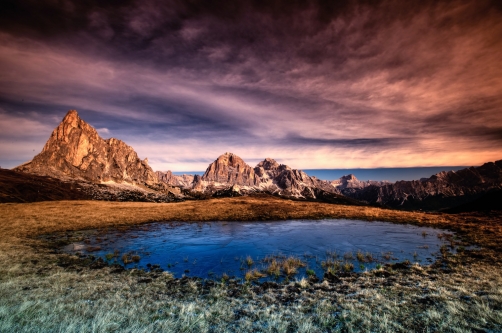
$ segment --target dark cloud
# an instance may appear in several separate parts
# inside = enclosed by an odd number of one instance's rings
[[[159,1],[81,1],[59,0],[48,1],[4,0],[0,6],[0,113],[5,124],[28,118],[33,122],[22,124],[40,130],[56,126],[68,108],[74,108],[103,134],[122,138],[163,168],[190,168],[228,149],[254,159],[282,156],[299,167],[356,167],[434,165],[441,163],[464,165],[500,158],[502,118],[502,38],[502,6],[499,1],[479,0],[425,1],[250,1]],[[1,134],[0,149],[1,156],[13,155],[12,135]],[[28,147],[48,133],[34,135],[23,143]],[[23,158],[30,158],[28,150],[21,148]]]
[[[313,146],[328,146],[348,148],[351,149],[363,147],[379,148],[386,147],[391,147],[396,148],[400,146],[409,144],[410,140],[402,138],[374,138],[352,139],[331,139],[311,138],[294,135],[292,135],[285,138],[285,144],[289,143],[302,145]]]

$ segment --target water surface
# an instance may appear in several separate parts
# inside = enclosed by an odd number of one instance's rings
[[[245,272],[254,268],[261,270],[268,265],[262,260],[274,256],[278,258],[292,256],[299,258],[307,265],[299,269],[297,278],[304,276],[307,269],[313,270],[321,278],[324,272],[322,264],[328,257],[342,263],[349,262],[354,265],[354,271],[362,271],[374,268],[379,265],[407,260],[424,264],[430,264],[438,253],[441,245],[446,244],[446,240],[437,236],[449,232],[439,229],[379,222],[333,219],[320,221],[302,220],[263,222],[224,222],[190,223],[162,222],[118,230],[111,230],[91,237],[85,242],[71,244],[64,249],[68,252],[91,253],[109,260],[123,264],[120,257],[125,253],[139,256],[139,262],[126,264],[128,268],[148,268],[155,264],[179,277],[184,275],[203,277],[221,277],[224,273],[230,276],[243,277]],[[364,255],[371,254],[372,260],[359,260],[355,257],[358,251]],[[255,262],[249,266],[247,260],[248,256]],[[117,255],[110,259],[112,253]]]

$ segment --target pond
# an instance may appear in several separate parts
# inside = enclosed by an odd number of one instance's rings
[[[373,222],[337,219],[333,220],[299,220],[264,222],[208,222],[204,223],[170,222],[161,222],[123,229],[106,230],[90,236],[84,241],[70,244],[63,249],[69,253],[90,254],[101,257],[111,263],[116,262],[129,268],[162,269],[173,273],[175,277],[190,276],[219,279],[223,276],[263,280],[305,277],[310,274],[322,277],[326,270],[359,272],[380,267],[387,263],[408,261],[412,263],[417,262],[423,265],[432,263],[440,253],[441,246],[450,244],[453,235],[445,230],[382,222]]]

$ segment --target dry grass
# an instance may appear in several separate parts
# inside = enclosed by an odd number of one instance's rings
[[[271,276],[279,277],[281,270],[281,265],[277,259],[274,258],[268,261],[268,265],[265,270],[266,273]]]
[[[364,262],[365,260],[365,258],[364,253],[359,250],[358,250],[356,254],[356,257],[359,262]]]
[[[252,281],[266,276],[267,275],[261,272],[257,269],[252,269],[254,270],[250,270],[245,273],[245,280],[248,281]]]
[[[482,242],[485,247],[501,249],[497,236],[502,234],[501,216],[492,217],[415,212],[407,212],[369,207],[337,205],[322,203],[287,200],[270,196],[244,197],[160,204],[156,203],[88,201],[57,201],[22,204],[0,204],[2,219],[0,226],[0,234],[18,237],[29,237],[59,231],[76,230],[122,226],[157,221],[241,221],[340,218],[405,223],[446,228],[454,228],[460,235],[468,234]]]
[[[291,256],[283,260],[281,264],[282,268],[283,271],[286,276],[292,276],[296,274],[298,268],[307,266],[306,265],[306,263],[302,261],[298,258],[294,257]]]
[[[248,267],[252,266],[254,263],[254,261],[251,256],[247,256],[245,261]]]
[[[98,202],[94,201],[71,201],[0,205],[0,332],[305,332],[443,332],[502,331],[502,281],[501,248],[502,224],[499,217],[418,213],[294,201],[271,198],[244,197],[166,204]],[[376,271],[339,278],[338,282],[311,283],[305,279],[269,289],[252,285],[235,285],[227,278],[208,287],[195,280],[176,280],[168,273],[146,273],[135,270],[112,274],[112,269],[64,268],[57,265],[62,255],[53,253],[37,236],[54,232],[113,227],[166,220],[178,221],[245,220],[278,220],[296,218],[343,218],[385,221],[451,228],[459,235],[484,246],[485,250],[478,259],[464,254],[455,257],[443,249],[444,259],[441,265],[426,267],[414,265],[402,272],[381,268]],[[282,260],[270,261],[269,266],[282,267]],[[328,259],[330,264],[341,266],[335,256]]]
[[[0,227],[0,231],[21,236],[29,236],[58,231],[85,229],[134,224],[156,221],[213,221],[217,220],[236,221],[303,219],[340,218],[371,220],[376,220],[427,225],[445,225],[453,223],[460,225],[478,224],[486,221],[482,218],[468,217],[454,215],[388,210],[370,207],[348,206],[311,202],[294,201],[271,197],[240,197],[238,198],[214,199],[202,201],[189,201],[178,203],[167,203],[163,204],[132,202],[78,201],[57,201],[22,204],[0,204],[4,223]],[[493,227],[483,223],[482,228],[487,229]]]

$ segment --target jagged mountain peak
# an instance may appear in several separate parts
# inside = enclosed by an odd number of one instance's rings
[[[243,186],[250,186],[257,185],[259,181],[258,180],[253,169],[238,156],[232,153],[226,152],[225,154],[221,155],[213,162],[209,165],[201,179],[201,181],[220,183],[235,184]]]
[[[341,177],[340,176],[340,180],[353,181],[358,181],[358,180],[354,174],[347,174],[349,175],[345,175]]]
[[[150,185],[158,182],[157,177],[149,166],[147,159],[140,160],[133,148],[129,146],[122,141],[114,138],[103,140],[93,127],[80,118],[76,110],[69,110],[59,125],[55,128],[40,154],[36,155],[33,160],[16,168],[18,171],[59,178],[77,178],[95,182],[104,182],[108,181],[119,182],[125,182]]]
[[[165,172],[159,171],[154,172],[157,176],[159,181],[167,184],[172,186],[176,186],[188,188],[191,187],[195,177],[194,175],[186,175],[188,174],[180,175],[175,175],[169,170]]]
[[[63,119],[62,123],[68,122],[72,122],[75,120],[80,120],[80,118],[78,114],[77,110],[72,109],[70,110],[69,110]]]
[[[78,127],[80,122],[82,121],[77,111],[72,109],[73,110],[69,110],[63,118],[59,125],[60,125],[64,124],[69,125],[72,127]]]
[[[276,161],[274,159],[266,157],[263,161],[259,162],[256,166],[256,168],[260,168],[261,167],[265,170],[271,170],[279,168],[280,164]]]
[[[243,165],[247,165],[242,158],[230,152],[225,152],[225,153],[219,156],[213,163],[222,163],[227,164],[231,166]]]

